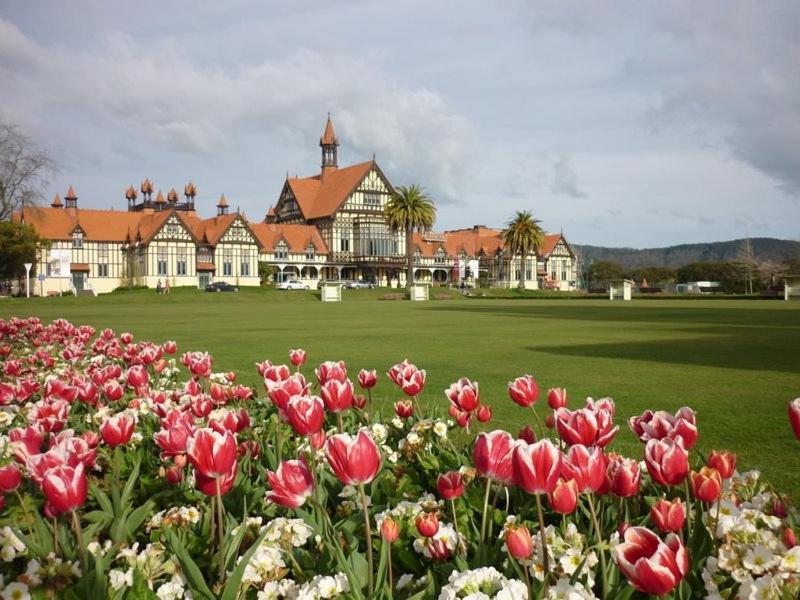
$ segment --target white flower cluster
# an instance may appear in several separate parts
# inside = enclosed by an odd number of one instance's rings
[[[146,528],[147,533],[154,529],[174,527],[185,527],[198,523],[200,519],[200,513],[198,509],[192,506],[182,507],[173,507],[167,510],[156,513],[149,521]]]
[[[0,597],[3,600],[31,600],[31,596],[28,585],[22,582],[12,582],[5,586],[1,586]]]
[[[4,562],[11,562],[18,556],[26,554],[27,550],[26,546],[15,534],[11,527],[5,526],[0,529],[0,556]]]
[[[598,562],[598,558],[594,550],[586,551],[586,537],[579,533],[574,523],[568,523],[563,536],[559,535],[555,527],[550,524],[545,531],[550,568],[557,577],[571,579],[580,570],[576,579],[582,582],[588,590],[592,589],[594,585],[594,568]],[[544,560],[540,535],[533,535],[534,551],[530,571],[539,581],[544,581],[545,577]]]
[[[265,541],[276,542],[286,548],[304,546],[313,534],[313,529],[301,519],[292,519],[279,517],[269,521],[262,531],[267,531]]]
[[[267,582],[279,580],[287,573],[286,565],[283,559],[282,553],[280,549],[271,543],[264,541],[258,548],[251,558],[246,567],[242,578],[242,582],[257,588],[262,586]],[[243,557],[240,557],[237,562],[241,561]]]
[[[171,576],[173,580],[177,580],[182,583],[180,575],[180,568],[176,557],[167,555],[165,548],[159,542],[149,544],[139,552],[139,543],[135,542],[130,548],[124,548],[118,553],[116,558],[125,568],[112,569],[109,573],[111,585],[116,590],[133,585],[133,573],[136,569],[152,589],[154,582],[163,576]]]
[[[292,549],[305,545],[313,533],[313,529],[301,519],[276,518],[261,527],[262,517],[247,518],[244,526],[257,531],[258,535],[265,534],[265,538],[252,556],[245,569],[242,581],[246,584],[262,590],[264,598],[293,598],[294,586],[280,582],[288,571],[283,553],[291,553]],[[233,531],[234,536],[238,528]]]
[[[548,588],[545,598],[548,600],[597,600],[597,598],[590,589],[588,589],[579,582],[571,583],[569,579],[564,577],[559,579],[555,585]]]
[[[338,573],[334,576],[329,576],[317,575],[310,581],[303,584],[297,591],[296,596],[286,596],[295,600],[317,600],[337,598],[350,591],[349,583],[344,573]]]
[[[484,567],[461,572],[453,571],[448,580],[448,584],[441,589],[438,600],[454,600],[467,597],[471,600],[516,600],[528,597],[528,591],[524,583],[515,579],[508,579],[493,567]]]
[[[760,473],[753,471],[734,475],[718,502],[711,506],[702,518],[711,532],[721,541],[717,555],[708,556],[702,575],[708,597],[712,600],[731,597],[738,599],[797,597],[800,593],[800,545],[789,549],[781,539],[783,521],[769,512],[778,498],[758,483]]]

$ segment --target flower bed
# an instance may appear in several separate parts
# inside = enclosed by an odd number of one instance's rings
[[[425,389],[426,372],[403,360],[385,374],[401,399],[386,416],[371,398],[379,377],[376,371],[362,370],[352,379],[344,362],[326,362],[310,370],[303,350],[290,351],[289,364],[257,363],[264,390],[238,385],[234,373],[214,373],[212,356],[204,352],[178,353],[175,342],[157,344],[58,320],[46,326],[34,318],[0,320],[0,507],[0,598],[259,598],[441,598],[631,598],[635,597],[796,598],[800,593],[800,550],[795,539],[796,517],[788,502],[754,472],[737,473],[735,454],[717,450],[704,457],[695,448],[699,433],[693,410],[647,411],[627,424],[643,443],[641,456],[622,457],[611,450],[618,428],[613,400],[604,398],[569,408],[566,390],[556,388],[541,396],[535,379],[527,374],[508,383],[509,398],[519,406],[520,420],[530,422],[516,435],[491,428],[492,410],[481,398],[478,384],[462,377],[441,395]],[[790,423],[800,438],[800,398],[789,405]]]

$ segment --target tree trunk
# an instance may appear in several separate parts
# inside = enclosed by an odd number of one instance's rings
[[[408,226],[406,233],[406,247],[407,269],[407,288],[414,284],[414,261],[413,238],[412,239],[413,232],[412,228]]]
[[[521,254],[520,267],[520,275],[518,283],[518,290],[525,290],[526,260],[526,256],[524,250]]]

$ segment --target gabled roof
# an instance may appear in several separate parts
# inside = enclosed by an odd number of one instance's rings
[[[66,240],[72,238],[72,233],[77,226],[82,229],[87,240],[124,242],[128,238],[129,230],[137,227],[143,213],[137,213],[118,211],[82,209],[68,209],[48,207],[27,207],[15,215],[15,221],[23,221],[27,224],[32,225],[39,235],[45,239],[60,240]]]
[[[544,237],[540,251],[540,255],[543,257],[547,257],[552,253],[559,241],[563,241],[570,254],[574,256],[574,252],[566,240],[561,233],[557,234],[549,234]]]
[[[212,246],[216,246],[227,230],[238,220],[251,233],[257,244],[261,245],[261,241],[252,229],[251,225],[238,213],[229,214],[221,215],[203,220],[200,223],[206,243]]]
[[[503,230],[479,226],[472,228],[447,231],[443,233],[444,241],[430,241],[423,239],[425,234],[415,233],[413,239],[414,246],[420,250],[423,256],[434,257],[439,248],[443,247],[449,256],[457,256],[462,250],[469,256],[478,256],[482,251],[487,255],[503,249]],[[539,255],[544,258],[550,255],[555,248],[558,242],[562,240],[572,254],[572,251],[562,234],[546,234],[543,240]]]
[[[311,225],[291,224],[279,224],[260,222],[258,223],[250,223],[250,228],[260,242],[263,249],[272,250],[280,240],[284,240],[288,246],[290,251],[294,253],[303,253],[311,242],[318,254],[327,254],[329,250],[317,228]]]
[[[363,163],[328,171],[323,180],[320,175],[304,178],[289,178],[287,181],[305,219],[310,220],[329,216],[336,212],[348,197],[356,188],[373,167],[377,167],[374,161],[368,161]]]

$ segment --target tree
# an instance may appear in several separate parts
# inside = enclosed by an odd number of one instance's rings
[[[25,271],[24,263],[28,262],[35,263],[37,248],[42,242],[33,227],[3,220],[0,224],[0,281],[7,281],[24,276]],[[31,275],[36,274],[33,269]]]
[[[404,231],[406,235],[407,285],[412,285],[414,280],[414,262],[413,235],[414,231],[422,231],[430,229],[435,221],[436,209],[432,199],[426,194],[420,185],[399,186],[385,207],[385,213],[388,225],[393,232]]]
[[[43,151],[37,148],[33,141],[21,132],[16,126],[0,122],[0,221],[8,221],[13,213],[42,199],[44,188],[49,181],[52,174],[57,171],[54,161]]]
[[[527,256],[532,252],[538,253],[544,237],[544,232],[540,225],[540,221],[534,218],[530,211],[516,211],[515,215],[507,224],[503,234],[504,247],[510,252],[512,256],[521,255],[519,283],[517,287],[521,290],[525,290],[525,280]]]
[[[591,282],[601,282],[606,283],[610,280],[618,279],[622,279],[625,274],[623,267],[619,264],[613,261],[599,261],[592,264],[589,270],[589,278]]]

